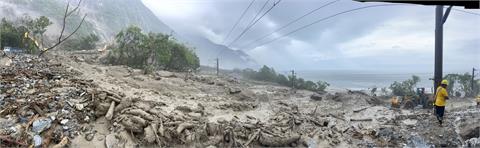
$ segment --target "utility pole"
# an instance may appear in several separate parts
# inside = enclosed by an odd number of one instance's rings
[[[443,10],[443,5],[438,5],[436,6],[435,25],[435,55],[434,82],[434,88],[436,89],[439,85],[443,77],[442,75],[443,71],[443,25],[446,21],[452,7],[451,5],[446,11],[444,15]]]
[[[219,76],[219,58],[216,58],[216,75]]]
[[[471,95],[476,95],[476,91],[474,83],[475,82],[474,77],[475,79],[475,73],[476,69],[474,68],[472,68],[472,72],[471,85],[472,92],[473,94]]]
[[[292,79],[292,89],[295,89],[295,81],[296,77],[295,79],[295,74],[294,70],[291,71]]]

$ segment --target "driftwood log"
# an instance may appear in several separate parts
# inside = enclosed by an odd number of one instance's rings
[[[112,101],[111,106],[110,104],[109,111],[108,109],[106,116],[105,114],[105,118],[108,120],[111,120],[113,116],[115,105],[115,101]]]
[[[277,147],[286,146],[290,146],[290,144],[291,144],[298,141],[300,139],[300,135],[298,134],[294,134],[287,136],[276,136],[265,133],[261,133],[259,139],[260,144],[261,144],[264,146]]]

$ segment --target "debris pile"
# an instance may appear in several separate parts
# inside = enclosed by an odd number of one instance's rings
[[[56,143],[60,146],[68,144],[68,140],[82,134],[82,128],[79,124],[88,123],[105,114],[100,113],[102,103],[108,100],[120,101],[122,97],[108,91],[102,91],[90,80],[83,80],[74,78],[80,73],[59,63],[54,63],[45,59],[34,56],[24,55],[20,55],[12,58],[12,63],[8,66],[2,66],[0,70],[0,123],[1,121],[0,131],[1,147],[30,146],[47,146],[51,143]]]
[[[387,102],[359,91],[354,91],[319,93],[304,91],[293,92],[284,87],[265,85],[252,85],[235,79],[162,71],[158,71],[150,75],[143,75],[142,71],[130,68],[87,64],[79,57],[72,57],[76,62],[68,62],[61,64],[55,61],[26,55],[22,55],[12,58],[6,67],[5,63],[0,68],[0,147],[69,147],[85,141],[89,144],[96,146],[100,143],[110,147],[259,147],[267,146],[276,147],[395,147],[403,146],[412,147],[449,146],[479,146],[479,109],[471,107],[448,111],[444,119],[450,124],[440,127],[433,124],[436,120],[428,110],[389,110],[386,106]]]
[[[209,146],[226,147],[238,147],[251,145],[260,146],[298,146],[301,144],[308,147],[306,137],[318,137],[329,140],[332,145],[338,145],[342,132],[327,120],[318,118],[309,114],[298,112],[298,107],[284,104],[276,104],[283,107],[272,117],[266,121],[261,121],[255,117],[247,116],[247,120],[240,120],[235,116],[231,121],[219,120],[216,122],[209,122],[205,114],[203,114],[204,108],[200,103],[196,107],[178,106],[172,111],[168,113],[158,106],[151,102],[147,103],[140,99],[125,99],[118,105],[113,107],[114,118],[111,120],[113,132],[118,133],[111,137],[121,137],[121,132],[133,133],[134,141],[143,146],[167,146],[167,147],[184,145],[188,146],[205,147]],[[321,136],[322,132],[326,134]],[[122,141],[117,139],[115,141]]]
[[[224,110],[231,109],[234,111],[245,111],[252,110],[258,107],[258,104],[256,104],[252,102],[247,102],[231,101],[233,102],[221,104],[216,108]]]

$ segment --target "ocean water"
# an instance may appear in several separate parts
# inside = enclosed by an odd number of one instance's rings
[[[426,91],[431,91],[433,85],[433,81],[429,79],[433,78],[433,72],[429,73],[427,72],[405,73],[386,72],[366,71],[340,70],[320,70],[318,71],[296,71],[297,75],[307,80],[316,81],[320,80],[328,82],[332,87],[337,88],[343,88],[355,90],[362,90],[375,87],[379,88],[388,87],[395,81],[403,81],[409,79],[414,75],[419,76],[421,81],[417,84],[417,87],[422,87],[426,88]]]

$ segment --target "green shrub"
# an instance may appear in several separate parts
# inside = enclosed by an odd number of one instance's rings
[[[35,43],[35,41],[29,38],[25,38],[25,32],[30,34],[37,38],[41,38],[46,30],[46,27],[50,25],[51,23],[48,18],[42,16],[34,20],[28,16],[24,16],[22,20],[23,23],[15,25],[10,21],[3,18],[0,23],[0,46],[2,50],[6,46],[21,48],[25,49],[27,53],[32,53],[32,54],[37,52],[39,47]],[[39,40],[38,44],[41,44]]]
[[[328,82],[319,81],[316,83],[312,81],[306,81],[302,78],[299,78],[290,76],[286,77],[286,76],[281,74],[277,74],[274,69],[265,65],[261,68],[260,68],[258,72],[252,69],[247,68],[240,71],[241,73],[244,77],[256,80],[262,81],[273,82],[284,86],[288,86],[290,87],[294,84],[295,88],[321,92],[325,91],[325,90],[330,84],[326,83]]]
[[[473,97],[477,95],[480,91],[480,80],[477,79],[477,80],[472,81],[472,76],[470,73],[467,73],[463,74],[448,74],[443,78],[449,81],[449,84],[447,88],[447,92],[450,94],[456,94],[462,92],[468,97]],[[475,88],[472,88],[472,84],[473,82],[473,87]],[[458,83],[458,88],[457,86]]]
[[[406,80],[402,82],[398,82],[396,81],[392,84],[391,84],[389,88],[392,90],[393,95],[400,96],[411,96],[415,95],[414,88],[419,81],[420,83],[420,78],[417,76],[413,75],[411,79]]]
[[[72,51],[77,50],[91,50],[96,48],[97,46],[97,44],[100,40],[98,36],[94,34],[90,34],[90,35],[72,39],[65,41],[66,42],[62,45],[63,47],[63,49]]]
[[[2,51],[5,46],[16,47],[21,47],[22,45],[22,34],[13,24],[13,23],[3,18],[1,21],[0,31],[1,43],[1,50],[2,48]]]
[[[118,65],[125,65],[136,68],[148,69],[148,66],[152,66],[156,69],[163,69],[180,71],[195,70],[200,67],[200,62],[198,56],[190,49],[186,46],[175,41],[171,36],[158,33],[151,33],[145,34],[139,27],[131,26],[124,30],[123,30],[116,35],[116,45],[109,54],[107,58],[107,63]]]
[[[319,91],[325,91],[325,90],[329,85],[330,87],[330,84],[326,82],[322,81],[318,81],[317,84],[317,88],[315,88]]]

